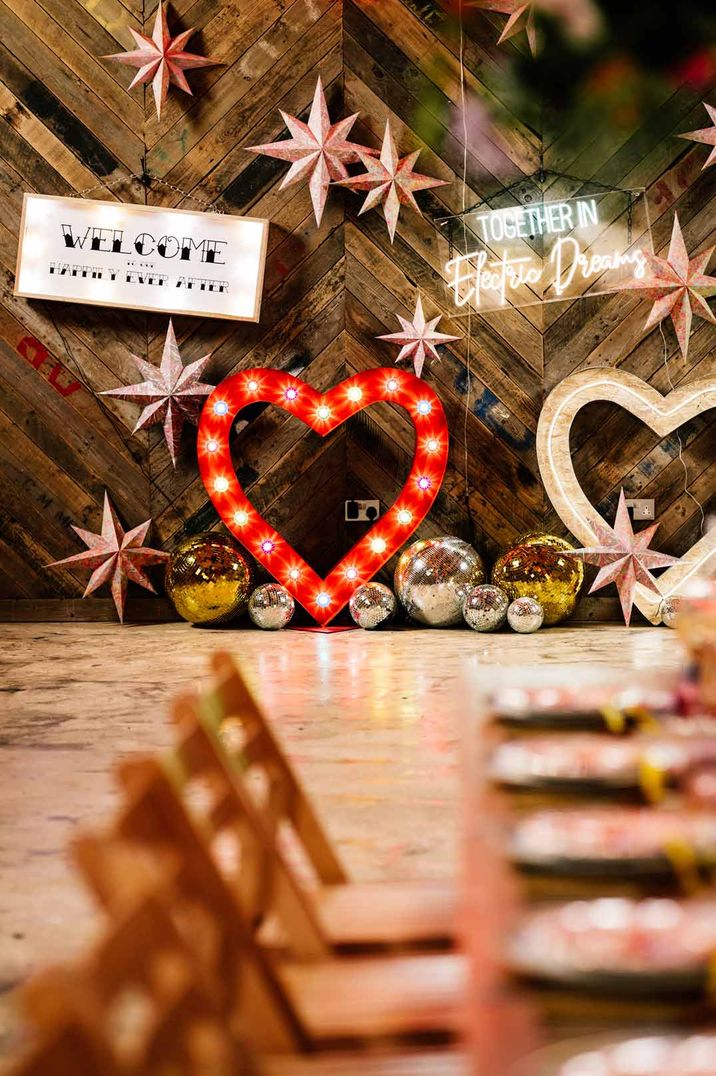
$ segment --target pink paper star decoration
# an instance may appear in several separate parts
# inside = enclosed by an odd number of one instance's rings
[[[52,563],[48,566],[74,565],[93,570],[83,596],[89,595],[106,582],[111,582],[111,593],[121,622],[123,622],[128,579],[155,593],[155,589],[143,569],[148,566],[168,559],[169,553],[143,546],[152,520],[148,520],[131,530],[125,532],[105,490],[102,526],[99,534],[76,527],[72,528],[88,548],[82,552]]]
[[[332,125],[329,115],[320,76],[316,84],[312,105],[307,124],[281,110],[281,115],[291,135],[291,139],[248,147],[249,151],[292,162],[291,167],[282,181],[280,190],[299,182],[307,177],[316,221],[320,225],[330,182],[346,178],[348,174],[346,163],[359,161],[359,152],[371,153],[368,149],[349,142],[346,138],[357,117],[358,112]]]
[[[508,20],[498,40],[500,44],[521,32],[525,31],[532,56],[536,56],[541,48],[535,18],[537,10],[560,21],[565,31],[574,41],[585,41],[596,37],[601,27],[600,14],[593,0],[470,0],[468,7],[508,14]]]
[[[396,359],[396,363],[406,360],[412,360],[416,376],[421,377],[425,360],[428,355],[435,358],[439,358],[436,348],[437,344],[457,340],[461,338],[435,331],[440,315],[426,322],[420,297],[418,297],[412,322],[398,315],[397,316],[402,328],[401,332],[380,336],[376,338],[402,344],[402,348]]]
[[[665,318],[671,316],[682,354],[686,361],[693,313],[716,324],[716,320],[703,295],[696,289],[716,287],[716,278],[704,274],[715,248],[711,247],[690,259],[687,252],[677,215],[675,214],[671,239],[667,258],[662,258],[643,250],[649,271],[644,278],[635,280],[624,285],[624,290],[644,289],[655,302],[644,327],[645,331],[651,329]]]
[[[139,383],[115,389],[105,390],[102,394],[134,401],[144,407],[132,432],[163,421],[164,435],[174,467],[176,467],[182,430],[185,420],[197,425],[204,396],[208,396],[215,386],[201,383],[199,379],[212,354],[208,354],[184,367],[182,363],[172,324],[170,319],[160,366],[156,366],[135,355],[131,356],[145,380]]]
[[[594,547],[578,549],[568,555],[577,556],[587,563],[597,565],[600,569],[589,592],[590,594],[614,582],[617,587],[625,622],[629,626],[637,583],[660,595],[658,586],[650,573],[650,569],[666,567],[677,563],[678,558],[653,551],[648,548],[658,526],[658,522],[635,534],[627,509],[625,495],[622,488],[617,510],[614,529],[595,523],[594,527],[600,544]]]
[[[703,102],[706,109],[712,122],[711,126],[679,135],[679,137],[685,139],[709,145],[712,147],[710,154],[702,167],[702,171],[716,163],[716,107]]]
[[[172,38],[169,32],[166,16],[165,3],[159,2],[151,38],[131,28],[129,30],[138,46],[136,50],[110,55],[103,58],[113,59],[139,69],[129,87],[130,90],[139,84],[151,82],[158,120],[171,82],[191,96],[192,92],[183,70],[216,65],[222,61],[184,51],[184,46],[196,30],[192,28]]]
[[[354,190],[369,191],[358,215],[382,204],[392,244],[394,237],[401,205],[409,205],[420,214],[420,209],[414,197],[414,192],[447,184],[446,181],[423,175],[412,171],[421,150],[414,151],[404,158],[399,159],[388,119],[387,119],[380,156],[377,160],[367,150],[361,149],[360,158],[367,171],[356,176],[340,180],[338,184]]]
[[[525,30],[532,55],[536,56],[538,52],[538,41],[535,20],[535,5],[534,0],[482,0],[471,0],[469,6],[477,9],[498,12],[509,16],[507,21],[498,40],[498,45]]]

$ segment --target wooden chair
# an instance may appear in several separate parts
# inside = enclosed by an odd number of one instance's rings
[[[119,837],[142,842],[160,858],[172,853],[180,864],[175,877],[182,902],[199,907],[212,927],[213,943],[202,948],[213,979],[225,986],[222,1002],[226,1014],[240,1002],[244,1016],[237,1027],[245,1041],[260,1052],[289,1052],[374,1041],[445,1041],[454,1038],[460,1024],[460,1006],[466,987],[466,970],[462,958],[454,954],[428,954],[300,960],[283,959],[259,945],[243,901],[245,892],[259,892],[260,886],[243,880],[241,867],[232,876],[220,870],[216,844],[219,837],[229,837],[242,868],[250,874],[259,861],[253,854],[255,836],[240,840],[247,827],[230,823],[236,806],[226,794],[226,773],[217,771],[215,761],[194,751],[190,770],[189,752],[175,754],[169,766],[150,758],[126,764],[120,769],[127,802],[114,830],[97,843],[106,852]],[[208,780],[208,798],[201,814],[192,816],[183,799],[198,776]],[[112,890],[88,873],[95,889],[111,910]],[[287,918],[280,925],[289,942],[296,925]],[[223,791],[212,798],[211,789]],[[218,829],[219,818],[227,824]]]
[[[281,836],[288,834],[311,871],[313,885],[303,884],[306,900],[313,911],[313,918],[330,947],[337,951],[357,951],[369,949],[442,949],[451,947],[455,933],[457,895],[455,884],[429,880],[369,883],[357,883],[350,881],[300,781],[230,655],[219,652],[211,657],[216,683],[200,700],[201,715],[218,733],[226,750],[248,770],[261,776],[268,793],[256,802],[270,831]]]
[[[78,966],[53,968],[36,978],[23,991],[23,1005],[31,1021],[55,1050],[67,1042],[70,1033],[84,1044],[83,1053],[88,1054],[87,1073],[102,1072],[104,1076],[254,1076],[257,1069],[238,1036],[232,1033],[221,1011],[217,986],[174,920],[176,912],[168,902],[166,884],[155,888],[156,872],[144,871],[141,859],[115,841],[109,853],[89,837],[80,843],[80,854],[96,878],[110,865],[116,914],[88,959]],[[150,879],[153,890],[143,892],[145,879]],[[65,1069],[62,1076],[68,1076],[73,1069]]]

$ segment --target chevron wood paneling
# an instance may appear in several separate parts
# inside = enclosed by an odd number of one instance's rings
[[[444,402],[453,441],[446,481],[422,534],[459,533],[491,556],[521,531],[563,529],[542,492],[535,452],[535,431],[543,397],[574,370],[606,364],[634,372],[660,389],[715,372],[716,328],[696,320],[688,364],[682,363],[671,326],[643,333],[649,303],[631,293],[477,316],[455,319],[441,277],[437,219],[521,180],[520,193],[538,195],[533,182],[540,150],[538,109],[516,95],[504,69],[519,37],[498,48],[500,16],[472,12],[463,39],[465,93],[495,118],[494,130],[462,138],[459,44],[448,3],[426,0],[174,0],[169,13],[173,28],[201,27],[193,42],[222,65],[192,73],[193,98],[173,91],[159,122],[143,89],[128,93],[129,71],[100,57],[127,47],[127,27],[151,27],[156,0],[0,0],[0,480],[0,598],[7,613],[15,602],[57,600],[58,615],[76,615],[84,577],[43,565],[79,549],[68,524],[96,527],[106,486],[128,526],[153,515],[157,539],[170,549],[186,534],[219,525],[197,474],[190,427],[175,471],[157,428],[131,436],[137,412],[131,403],[97,396],[101,390],[135,380],[132,352],[158,361],[166,328],[165,317],[12,298],[20,202],[24,190],[192,208],[205,203],[223,211],[267,216],[271,222],[263,311],[259,326],[176,317],[175,326],[185,362],[213,351],[207,375],[214,382],[247,365],[280,366],[326,389],[352,372],[392,362],[396,351],[374,337],[397,328],[396,314],[410,315],[419,291],[429,315],[443,313],[442,330],[462,337],[425,370]],[[326,571],[361,532],[343,521],[343,501],[352,496],[392,500],[409,465],[413,432],[403,413],[383,404],[357,417],[327,441],[274,409],[255,408],[236,440],[237,467],[254,503],[320,571]],[[555,196],[589,191],[589,182],[647,188],[656,250],[666,249],[675,210],[692,253],[716,241],[716,168],[701,173],[705,150],[674,136],[704,123],[699,96],[677,86],[634,129],[608,137],[555,130],[544,139],[547,167],[581,177],[581,182],[555,181]],[[680,432],[662,441],[607,403],[584,409],[572,434],[578,475],[603,512],[612,512],[620,489],[656,499],[663,548],[678,554],[694,542],[716,491],[715,419],[707,414]],[[378,146],[388,116],[402,154],[420,148],[419,169],[451,183],[418,196],[425,216],[404,211],[392,246],[380,212],[359,215],[360,196],[334,189],[319,229],[305,187],[279,188],[286,165],[243,148],[281,137],[280,109],[306,117],[319,73],[334,116],[361,112],[352,137]],[[133,178],[146,170],[152,178],[146,185]]]

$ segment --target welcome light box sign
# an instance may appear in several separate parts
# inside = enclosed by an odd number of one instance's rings
[[[617,291],[628,280],[642,278],[647,270],[643,250],[652,248],[646,201],[643,193],[617,190],[583,197],[507,205],[501,208],[481,204],[460,217],[452,217],[440,222],[447,240],[443,274],[457,308],[484,310],[562,300]]]
[[[77,302],[165,313],[181,313],[249,321],[259,320],[269,221],[262,219],[119,203],[31,194],[24,194],[15,287],[17,296]]]

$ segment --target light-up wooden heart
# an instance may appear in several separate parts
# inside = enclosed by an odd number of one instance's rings
[[[370,579],[412,534],[433,504],[444,476],[448,451],[448,432],[442,404],[433,390],[413,374],[397,369],[374,369],[356,374],[322,395],[304,381],[281,371],[254,367],[228,378],[217,387],[205,404],[199,424],[197,447],[200,473],[208,494],[226,526],[249,552],[280,582],[321,625],[329,623],[345,605],[356,588]],[[248,404],[263,402],[276,405],[295,415],[324,437],[357,412],[382,400],[397,404],[407,409],[416,431],[415,454],[407,480],[394,504],[353,547],[324,580],[295,552],[288,542],[265,521],[248,500],[234,471],[229,442],[231,427],[237,413]],[[318,515],[314,524],[319,531],[323,522]]]
[[[578,372],[565,378],[549,395],[540,414],[537,432],[537,451],[541,476],[547,493],[560,518],[583,546],[594,546],[598,539],[593,524],[609,525],[587,498],[576,477],[570,451],[570,431],[575,416],[582,407],[591,402],[608,402],[617,404],[641,420],[660,436],[666,436],[700,413],[716,406],[716,380],[710,378],[697,380],[663,396],[640,378],[620,370],[596,368]],[[676,564],[657,577],[661,598],[638,584],[635,603],[642,613],[654,624],[661,623],[660,608],[662,599],[678,593],[693,576],[710,574],[716,566],[716,529],[703,536]]]

